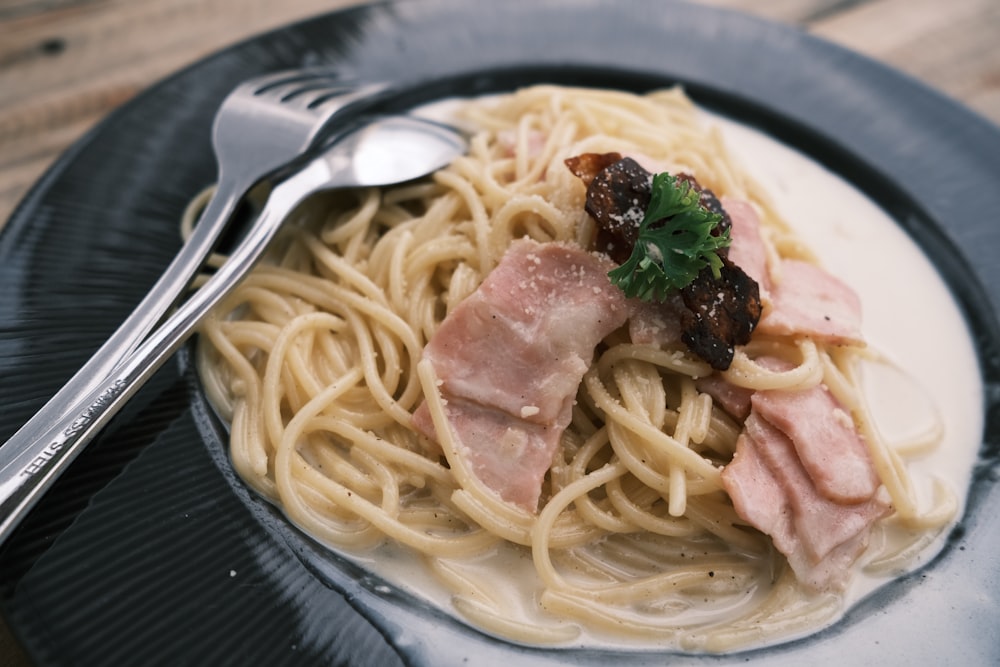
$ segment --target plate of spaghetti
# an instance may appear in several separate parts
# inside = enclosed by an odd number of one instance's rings
[[[859,56],[778,26],[704,7],[639,0],[577,7],[564,0],[473,8],[455,0],[367,4],[262,35],[184,70],[123,107],[67,154],[32,191],[2,234],[0,270],[18,296],[3,301],[5,430],[12,432],[138,300],[196,220],[215,178],[208,133],[215,107],[235,82],[265,71],[323,65],[347,77],[392,84],[383,106],[461,125],[472,137],[469,153],[418,183],[317,195],[294,212],[263,261],[85,453],[0,553],[0,583],[9,619],[38,663],[489,664],[800,664],[804,660],[993,662],[1000,581],[989,518],[999,504],[996,409],[1000,230],[988,223],[999,206],[1000,131],[933,92]],[[141,136],[149,147],[140,157],[117,149]],[[86,315],[85,331],[65,324]],[[55,257],[66,271],[43,269]]]

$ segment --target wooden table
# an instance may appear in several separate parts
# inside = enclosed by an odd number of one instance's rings
[[[175,70],[248,35],[352,3],[350,0],[119,0],[0,0],[0,224],[7,220],[17,202],[57,156],[94,123],[142,89]],[[919,78],[1000,124],[1000,2],[996,0],[798,0],[702,0],[709,4],[739,9],[793,25],[873,57]]]
[[[170,73],[242,38],[309,16],[354,3],[349,0],[0,0],[0,226],[7,220],[20,199],[47,167],[93,124],[141,90]],[[706,4],[733,8],[789,24],[872,57],[920,79],[1000,124],[1000,0],[793,0],[701,0]],[[0,665],[23,665],[28,663],[0,618]]]

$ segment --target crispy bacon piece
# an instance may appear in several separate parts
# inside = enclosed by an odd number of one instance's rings
[[[735,346],[746,344],[761,315],[760,291],[757,282],[738,266],[728,260],[722,252],[723,266],[719,279],[707,268],[689,285],[679,291],[685,308],[680,309],[682,339],[689,349],[717,370],[726,370],[732,362]],[[631,158],[615,153],[597,154],[590,153],[568,158],[565,162],[568,168],[586,184],[587,190],[585,210],[594,218],[598,228],[593,246],[620,264],[628,259],[638,237],[639,227],[651,200],[652,174]],[[721,215],[722,220],[714,233],[720,234],[731,227],[732,222],[719,199],[709,190],[700,186],[694,177],[686,174],[678,174],[677,179],[690,183],[699,194],[700,203],[707,209]],[[676,311],[676,303],[668,306]]]
[[[603,252],[620,264],[627,260],[637,239],[639,227],[651,199],[651,174],[631,158],[624,158],[618,153],[603,154],[587,153],[566,160],[567,167],[587,185],[585,209],[597,223],[598,229],[594,243],[595,249]]]
[[[613,164],[622,160],[623,156],[619,153],[615,152],[607,153],[587,153],[568,158],[564,161],[571,172],[582,180],[585,185],[589,186],[599,173]]]
[[[709,268],[704,269],[694,281],[680,291],[684,303],[689,311],[682,317],[683,330],[682,339],[689,349],[717,370],[726,370],[732,362],[735,345],[747,344],[762,312],[758,284],[740,268],[724,257],[719,279],[716,279]]]

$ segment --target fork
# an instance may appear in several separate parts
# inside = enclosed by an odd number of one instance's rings
[[[381,83],[354,87],[323,70],[280,71],[240,83],[223,101],[213,123],[212,142],[218,165],[217,187],[189,238],[140,304],[99,349],[47,403],[0,448],[0,497],[6,500],[0,507],[0,533],[6,532],[7,524],[38,499],[76,455],[78,448],[58,446],[53,438],[54,426],[66,418],[65,406],[94,391],[142,342],[167,312],[178,302],[213,249],[241,200],[253,186],[289,168],[320,147],[339,123],[371,105],[386,88]],[[33,477],[30,498],[17,488],[23,481],[6,474],[16,466],[22,468],[22,475]],[[83,429],[89,418],[84,413],[70,426],[70,430]]]
[[[260,213],[221,267],[107,376],[89,392],[53,410],[54,420],[40,441],[20,441],[17,434],[3,446],[12,450],[11,464],[0,468],[0,545],[57,475],[60,467],[77,453],[186,339],[214,305],[230,293],[260,257],[291,211],[315,191],[345,187],[379,186],[408,181],[440,169],[469,148],[466,136],[458,129],[413,115],[367,118],[336,137],[322,151],[281,180],[276,181]],[[58,464],[50,464],[48,454],[58,455]]]

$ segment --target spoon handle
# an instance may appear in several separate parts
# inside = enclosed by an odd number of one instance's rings
[[[137,347],[125,336],[126,342],[103,346],[85,368],[110,369],[99,375],[72,380],[76,384],[73,392],[60,391],[0,448],[0,546],[28,512],[84,447],[187,338],[211,308],[230,293],[256,262],[287,216],[308,194],[328,183],[330,175],[327,165],[322,160],[314,160],[303,169],[274,187],[263,209],[239,245],[220,269]],[[181,291],[190,281],[184,280]]]

